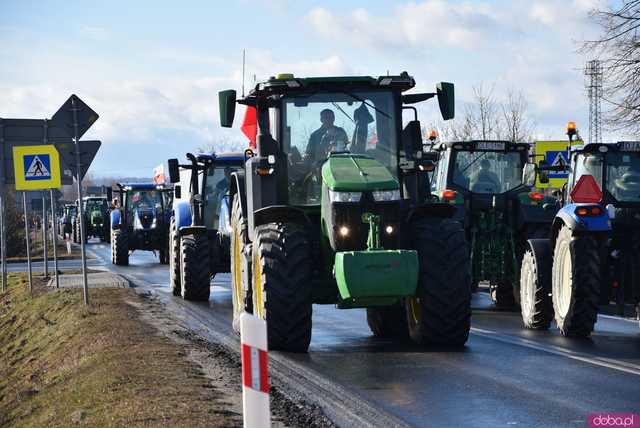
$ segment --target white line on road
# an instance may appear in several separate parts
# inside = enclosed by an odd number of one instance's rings
[[[595,357],[573,351],[552,345],[544,345],[522,338],[504,336],[500,333],[495,331],[472,327],[471,332],[475,335],[515,345],[522,346],[584,362],[590,364],[608,368],[631,374],[640,376],[640,366],[632,363],[625,362],[599,357]]]

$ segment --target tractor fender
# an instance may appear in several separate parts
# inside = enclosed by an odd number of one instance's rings
[[[208,233],[207,232],[207,230],[206,226],[196,226],[186,225],[188,226],[179,227],[178,230],[178,236],[192,235],[197,236]]]
[[[298,224],[304,227],[313,227],[311,221],[303,210],[295,207],[284,205],[275,205],[259,209],[254,212],[254,227],[274,222],[289,223],[293,223]]]
[[[448,203],[435,202],[421,205],[415,207],[410,210],[407,219],[409,223],[417,219],[428,217],[451,218],[455,215],[458,210],[456,206]]]
[[[578,231],[605,232],[611,230],[611,225],[607,212],[604,208],[599,216],[588,216],[580,217],[575,212],[576,208],[583,206],[593,206],[594,204],[571,203],[564,206],[558,211],[553,222],[554,230],[560,221],[573,231]]]
[[[174,206],[174,213],[176,229],[181,229],[182,227],[186,227],[191,226],[192,222],[192,218],[191,207],[189,203],[185,201],[179,201]]]
[[[110,214],[110,218],[111,228],[115,230],[120,228],[121,218],[121,214],[120,209],[117,209],[117,208],[112,210]]]

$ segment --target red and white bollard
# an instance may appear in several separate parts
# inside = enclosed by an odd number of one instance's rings
[[[270,413],[267,355],[267,329],[265,321],[255,316],[244,312],[240,318],[242,366],[243,390],[243,409],[244,427],[251,428],[271,427]]]

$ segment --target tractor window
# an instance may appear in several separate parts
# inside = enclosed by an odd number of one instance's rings
[[[127,192],[126,200],[127,214],[132,219],[136,210],[162,210],[163,206],[163,199],[162,192],[155,190],[131,190]]]
[[[621,153],[610,153],[606,155],[607,168],[606,181],[607,185],[607,189],[618,201],[633,202],[640,202],[640,153],[619,152]]]
[[[600,187],[602,189],[602,170],[603,160],[601,154],[589,153],[580,153],[577,157],[574,175],[574,179],[576,183],[582,175],[592,175]]]
[[[224,199],[228,197],[231,173],[239,168],[227,166],[216,166],[218,167],[208,169],[206,182],[206,186],[203,192],[205,206],[203,219],[205,226],[210,229],[218,229],[218,225],[220,209]]]
[[[520,152],[488,152],[476,151],[472,152],[462,151],[454,151],[455,161],[452,180],[455,184],[476,193],[493,194],[498,194],[506,192],[522,184],[522,172],[523,164]]]
[[[394,95],[387,91],[365,91],[363,92],[343,92],[319,93],[288,98],[284,98],[282,147],[289,159],[290,203],[303,205],[320,203],[321,178],[320,174],[321,166],[331,152],[348,152],[366,154],[378,160],[390,170],[393,175],[397,177],[397,151]]]

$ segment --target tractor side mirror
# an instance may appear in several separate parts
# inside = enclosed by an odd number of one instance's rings
[[[235,114],[236,98],[236,90],[225,90],[219,92],[219,104],[220,122],[222,127],[230,128],[233,124]]]
[[[168,160],[168,165],[170,182],[172,183],[176,183],[180,181],[179,170],[179,163],[177,159],[173,158]]]
[[[437,96],[440,110],[442,116],[444,120],[449,120],[455,118],[455,91],[453,83],[444,82],[440,82],[436,87],[437,91]]]
[[[548,171],[540,170],[538,174],[538,180],[539,180],[541,184],[548,184],[549,182],[549,175]]]
[[[537,171],[535,163],[528,163],[524,165],[522,177],[522,183],[526,186],[530,187],[534,187],[536,183],[536,179]]]
[[[181,187],[179,184],[174,186],[174,199],[181,199]]]

